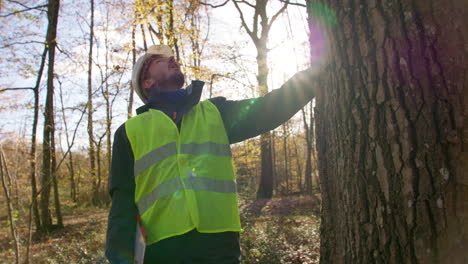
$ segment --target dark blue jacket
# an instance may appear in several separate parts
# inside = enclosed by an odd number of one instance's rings
[[[307,70],[298,73],[279,88],[262,97],[237,101],[227,100],[223,97],[209,99],[218,109],[222,117],[230,143],[236,143],[272,130],[288,120],[314,97],[314,89],[311,84]],[[123,124],[115,131],[113,146],[111,171],[109,183],[109,192],[112,198],[112,205],[109,213],[106,246],[106,255],[111,263],[132,263],[135,237],[137,208],[134,202],[135,185],[133,172],[134,160],[133,153]],[[189,93],[185,98],[185,102],[176,106],[160,100],[152,102],[137,109],[137,115],[152,108],[164,111],[180,127],[182,116],[199,102],[204,82],[194,80],[188,88]],[[151,245],[146,249],[151,251]]]

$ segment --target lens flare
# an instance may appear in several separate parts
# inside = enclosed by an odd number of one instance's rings
[[[315,22],[320,24],[324,26],[335,26],[337,23],[337,19],[334,11],[326,6],[325,4],[319,2],[313,1],[315,2],[309,2],[307,6],[309,13],[314,21]]]
[[[334,27],[337,23],[335,12],[322,3],[318,2],[309,2],[307,6],[309,15],[309,28],[310,36],[309,34],[310,52],[310,61],[312,65],[319,65],[326,60],[327,46],[327,40],[325,32],[326,27]]]
[[[173,194],[173,198],[176,199],[180,199],[182,196],[182,191],[179,190],[177,191]]]

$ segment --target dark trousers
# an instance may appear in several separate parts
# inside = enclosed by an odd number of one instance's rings
[[[147,264],[240,264],[240,253],[239,232],[207,233],[199,233],[195,229],[185,234],[165,239],[146,247],[144,263]]]

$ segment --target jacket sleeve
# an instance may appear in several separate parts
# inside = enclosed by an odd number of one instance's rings
[[[134,161],[133,153],[125,131],[125,127],[123,124],[115,133],[113,146],[112,157],[111,171],[109,183],[109,191],[112,201],[112,203],[108,219],[108,225],[106,241],[106,256],[111,263],[133,263],[134,255],[134,247],[137,209],[134,201],[135,185],[133,173]]]
[[[253,137],[274,129],[289,119],[310,101],[314,98],[315,92],[311,84],[312,75],[310,69],[297,73],[279,88],[262,97],[236,101],[228,100],[222,97],[210,99],[217,107],[220,112],[231,144]]]

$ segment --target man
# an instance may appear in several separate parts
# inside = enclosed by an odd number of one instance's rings
[[[141,263],[141,258],[144,254],[144,263],[160,263],[165,264],[192,263],[215,264],[240,263],[239,233],[241,229],[237,204],[236,184],[229,145],[270,131],[289,119],[314,97],[314,91],[310,86],[311,70],[299,72],[279,89],[273,91],[263,97],[237,101],[231,101],[221,97],[200,101],[203,83],[195,80],[183,90],[184,76],[169,47],[164,45],[153,46],[138,60],[133,69],[132,84],[145,105],[136,110],[138,115],[130,119],[115,132],[111,173],[109,187],[112,203],[109,218],[107,237],[106,254],[111,263]],[[141,232],[144,236],[146,247],[144,253],[138,249],[138,237]]]

